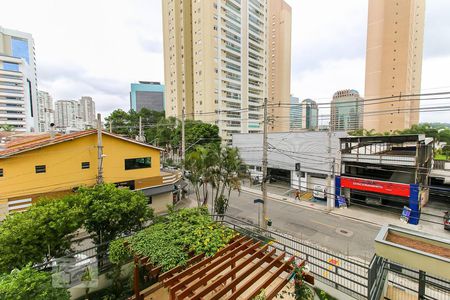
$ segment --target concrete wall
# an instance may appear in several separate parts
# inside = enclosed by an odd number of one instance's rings
[[[172,205],[173,203],[173,196],[172,192],[168,192],[170,193],[166,193],[152,196],[152,203],[149,207],[153,208],[155,213],[159,213],[167,211],[167,205]]]

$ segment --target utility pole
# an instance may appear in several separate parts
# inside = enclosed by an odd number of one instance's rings
[[[329,165],[327,169],[331,171],[327,177],[327,190],[325,194],[327,198],[327,210],[331,212],[332,206],[332,201],[334,201],[334,196],[332,190],[332,182],[331,184],[333,173],[334,175],[334,162],[331,161],[331,136],[332,134],[331,129],[331,125],[330,123],[329,128],[327,134],[328,135],[327,142],[328,163]]]
[[[185,109],[183,106],[182,111],[182,143],[181,148],[182,146],[182,162],[184,165],[185,157]],[[182,167],[183,172],[184,171],[184,167]]]
[[[263,135],[263,139],[262,170],[263,174],[262,183],[261,185],[263,202],[262,204],[263,208],[263,214],[262,212],[260,223],[265,230],[267,227],[266,218],[267,220],[267,186],[268,174],[267,170],[268,160],[268,132],[267,134],[268,128],[267,105],[267,98],[264,98],[264,104]]]
[[[142,118],[143,117],[139,116],[139,141],[142,142],[144,141],[143,137],[142,128]]]
[[[98,152],[98,169],[97,180],[97,184],[101,184],[104,182],[103,175],[103,151],[102,136],[102,132],[101,115],[99,112],[97,115],[97,136],[98,140],[97,144]]]

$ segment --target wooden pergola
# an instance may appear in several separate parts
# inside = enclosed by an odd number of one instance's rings
[[[161,267],[154,267],[147,262],[147,258],[135,258],[136,267],[140,261],[147,269],[149,276],[158,278],[158,283],[140,292],[137,283],[139,272],[135,267],[135,294],[134,299],[143,299],[161,289],[167,289],[165,298],[170,300],[183,299],[251,299],[255,297],[264,289],[266,293],[266,299],[273,299],[285,286],[289,282],[293,269],[292,263],[296,257],[286,257],[286,253],[275,249],[269,250],[269,245],[264,245],[259,241],[252,240],[248,237],[242,237],[238,236],[227,246],[211,257],[205,258],[203,254],[191,257],[185,266],[179,266],[161,274]],[[314,280],[311,276],[307,276],[307,281],[313,284]],[[163,300],[163,296],[159,295],[158,298]],[[302,260],[301,264],[306,263]],[[148,299],[157,299],[149,297]]]

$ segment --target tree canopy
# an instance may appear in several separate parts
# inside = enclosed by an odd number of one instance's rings
[[[115,239],[118,236],[132,231],[141,229],[145,222],[149,220],[153,215],[153,210],[148,207],[147,199],[143,193],[123,188],[117,188],[112,184],[103,184],[92,187],[82,187],[77,192],[77,196],[82,204],[84,212],[84,226],[88,232],[95,233],[94,240],[97,244]]]
[[[403,130],[397,130],[392,133],[387,132],[385,133],[377,133],[373,130],[360,129],[348,132],[351,136],[364,136],[387,135],[414,134],[424,134],[428,137],[432,137],[439,142],[444,142],[450,145],[450,129],[447,124],[431,123],[423,123],[421,124],[413,125],[411,128]]]
[[[141,192],[118,188],[111,184],[104,184],[89,188],[85,187],[80,188],[75,194],[57,199],[43,199],[26,211],[9,215],[0,225],[0,273],[9,272],[15,268],[21,268],[29,263],[38,264],[48,261],[53,258],[67,255],[71,248],[71,235],[84,226],[87,231],[95,234],[93,239],[96,244],[115,239],[117,236],[141,229],[145,222],[153,216],[153,210],[148,207],[147,199]]]
[[[74,196],[67,196],[60,199],[46,199],[42,200],[28,210],[22,213],[14,213],[9,215],[3,222],[0,227],[0,272],[8,272],[13,268],[25,266],[28,262],[39,263],[57,256],[64,255],[65,251],[70,249],[70,239],[68,235],[74,232],[81,227],[83,220],[83,209],[76,204],[76,200]]]
[[[225,214],[228,208],[228,203],[230,196],[232,190],[240,190],[241,184],[241,179],[247,176],[246,166],[240,157],[238,149],[224,146],[217,144],[212,144],[205,147],[201,146],[197,146],[194,151],[187,154],[184,163],[185,168],[189,171],[186,177],[192,184],[194,188],[199,206],[207,204],[208,196],[208,186],[212,187],[213,206],[211,211],[220,214]]]
[[[115,133],[128,136],[129,137],[134,137],[138,135],[139,131],[139,117],[141,117],[144,128],[150,124],[155,124],[162,119],[164,119],[164,112],[160,112],[146,109],[147,108],[143,108],[138,112],[131,110],[127,112],[121,109],[114,110],[109,116],[105,118],[106,123],[106,127],[109,128],[112,126],[112,131]]]
[[[11,273],[0,275],[0,299],[17,300],[31,299],[36,300],[66,300],[70,299],[70,294],[67,289],[54,287],[52,284],[52,278],[50,273],[44,272],[40,272],[32,268],[30,264],[22,269],[14,269]]]

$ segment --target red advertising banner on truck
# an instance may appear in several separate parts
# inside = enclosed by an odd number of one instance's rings
[[[375,180],[356,178],[345,177],[341,177],[341,188],[348,188],[352,189],[379,193],[399,196],[408,197],[410,196],[410,185],[406,184],[390,182]]]

